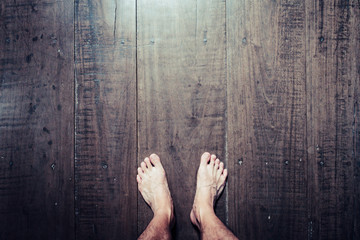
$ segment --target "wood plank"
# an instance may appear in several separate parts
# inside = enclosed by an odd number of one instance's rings
[[[3,0],[0,5],[0,71],[1,75],[0,90],[0,239],[74,239],[74,218],[73,171],[74,126],[73,113],[74,109],[73,26],[73,1],[68,0],[60,1],[53,1]]]
[[[136,152],[136,39],[135,2],[128,0],[118,0],[114,1],[106,0],[78,0],[75,5],[75,33],[76,45],[75,49],[76,89],[76,113],[75,120],[76,126],[75,171],[76,187],[75,192],[76,235],[78,239],[135,239],[137,232],[137,227]]]
[[[196,239],[196,230],[191,224],[189,216],[195,192],[196,180],[195,176],[201,155],[205,150],[214,153],[225,162],[225,121],[226,91],[225,56],[225,1],[199,1],[181,0],[173,1],[137,0],[137,30],[138,40],[137,44],[138,68],[138,107],[139,163],[153,152],[157,153],[162,160],[166,171],[175,206],[176,224],[174,231],[175,239]],[[152,218],[151,211],[139,194],[138,199],[138,234],[140,235]],[[217,215],[226,222],[225,202],[227,194],[224,194],[217,206]]]
[[[230,172],[229,183],[229,225],[240,239],[307,239],[307,157],[305,152],[306,130],[305,47],[305,3],[300,0],[277,1],[231,0],[227,2],[227,76],[228,80],[227,91],[228,125],[227,129],[228,143],[228,164]]]
[[[307,112],[308,124],[307,149],[309,160],[308,168],[309,172],[309,198],[312,228],[310,234],[313,239],[359,239],[360,222],[359,224],[360,200],[359,190],[360,170],[359,126],[360,122],[359,106],[360,52],[359,48],[360,32],[360,7],[358,1],[337,1],[307,1],[307,41],[308,49],[306,54],[307,62],[307,87],[308,105]]]

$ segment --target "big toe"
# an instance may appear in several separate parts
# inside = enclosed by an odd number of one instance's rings
[[[210,153],[206,152],[202,154],[200,163],[204,165],[205,165],[209,162],[210,158]]]
[[[159,156],[156,154],[154,153],[150,155],[150,159],[152,164],[156,167],[162,167],[162,166]]]

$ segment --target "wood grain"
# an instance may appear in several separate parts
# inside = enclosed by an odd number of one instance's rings
[[[125,0],[107,1],[93,0],[88,1],[78,0],[75,5],[75,42],[76,89],[75,170],[75,193],[76,235],[78,239],[135,239],[137,232],[137,223],[136,154],[136,59],[135,2]]]
[[[310,220],[312,224],[312,228],[309,234],[314,239],[359,239],[359,166],[359,119],[359,65],[359,36],[360,14],[358,1],[306,1],[307,17],[307,41],[308,49],[306,53],[307,69],[307,118],[308,124],[307,145],[309,180],[309,194]]]
[[[228,203],[229,225],[240,239],[307,239],[307,157],[304,151],[306,144],[306,104],[305,51],[305,5],[303,1],[296,0],[290,1],[231,1],[227,2],[227,92],[228,124],[227,128],[229,179],[229,199]]]
[[[196,232],[190,221],[189,215],[192,207],[196,181],[195,175],[197,170],[201,154],[205,151],[217,154],[219,158],[225,161],[225,114],[226,98],[225,51],[225,1],[172,1],[138,0],[137,5],[137,25],[138,107],[139,163],[153,152],[159,154],[165,168],[175,206],[176,224],[174,231],[175,239],[196,239]],[[138,208],[138,235],[142,232],[151,219],[152,215],[151,211],[139,195]],[[226,208],[225,203],[226,193],[217,205],[217,212],[222,220],[226,221]]]
[[[73,170],[73,160],[74,102],[73,93],[74,89],[73,64],[73,2],[68,0],[53,2],[40,0],[36,1],[19,0],[21,1],[3,0],[0,4],[0,143],[0,239],[74,239]]]
[[[192,1],[188,0],[161,1],[157,0],[64,0],[60,1],[30,0],[2,0],[0,7],[0,239],[134,239],[140,235],[152,218],[151,211],[137,191],[136,168],[144,158],[154,152],[160,155],[166,171],[175,206],[176,225],[173,232],[175,239],[196,239],[198,235],[189,218],[196,186],[196,173],[201,155],[205,150],[216,154],[229,168],[228,186],[216,207],[217,216],[241,239],[360,239],[360,29],[360,6],[357,0],[265,0]]]

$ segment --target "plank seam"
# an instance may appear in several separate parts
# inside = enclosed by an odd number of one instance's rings
[[[76,122],[77,102],[77,94],[76,89],[77,85],[76,78],[76,0],[74,0],[73,3],[74,8],[73,17],[73,64],[74,70],[73,68],[74,74],[74,90],[73,94],[74,100],[74,111],[73,116],[74,124],[73,128],[74,126],[73,144],[74,142],[73,149],[73,200],[74,204],[73,207],[74,227],[74,239],[76,240],[77,238],[77,234],[76,227],[77,229],[76,218],[76,203],[75,199],[76,195],[76,147]]]
[[[227,35],[228,37],[227,30],[227,9],[226,0],[224,4],[225,18],[225,46],[225,74],[225,124],[225,134],[224,138],[225,142],[225,161],[227,168],[229,163],[228,158],[228,91],[228,77],[227,60],[228,56],[227,45]],[[229,223],[228,204],[229,201],[228,197],[228,193],[229,183],[228,185],[225,189],[225,207],[226,225],[230,224]]]
[[[138,1],[136,0],[135,1],[135,102],[136,100],[135,109],[136,113],[135,116],[136,120],[135,118],[136,124],[135,122],[136,138],[136,151],[135,158],[136,156],[135,164],[136,164],[135,168],[137,168],[139,152],[139,143],[138,138],[139,140],[138,115],[138,31],[137,33],[138,26],[137,9],[138,5]],[[136,233],[138,236],[139,231],[138,216],[139,202],[138,198],[140,193],[136,192],[136,205],[137,203],[136,210],[136,224],[137,224],[136,229]]]
[[[308,41],[309,27],[310,29],[308,18],[308,8],[307,1],[305,1],[304,12],[305,10],[305,34],[304,32],[305,38],[305,44],[304,42],[305,54],[304,69],[305,77],[305,81],[304,85],[305,95],[306,116],[305,121],[305,127],[304,150],[306,154],[306,189],[307,207],[306,205],[307,211],[307,225],[306,232],[307,238],[308,240],[312,239],[313,226],[312,219],[312,210],[311,201],[309,201],[310,187],[309,183],[309,179],[312,179],[312,175],[310,178],[310,173],[309,154],[307,150],[308,148],[308,116],[309,112],[308,105],[308,98],[307,85],[308,77],[307,73],[308,49]]]

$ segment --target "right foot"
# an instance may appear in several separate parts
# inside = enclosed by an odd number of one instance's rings
[[[137,180],[138,184],[138,188],[145,201],[151,208],[155,216],[166,217],[166,218],[171,226],[174,222],[173,207],[173,202],[170,193],[164,169],[162,165],[159,157],[155,154],[151,154],[149,158],[147,156],[141,164],[138,170]]]
[[[214,205],[224,188],[228,172],[224,169],[224,165],[215,155],[211,155],[206,152],[201,156],[200,164],[197,175],[197,183],[196,192],[193,205],[193,208],[190,214],[191,221],[195,225],[200,229],[202,220],[208,214],[214,214]]]

